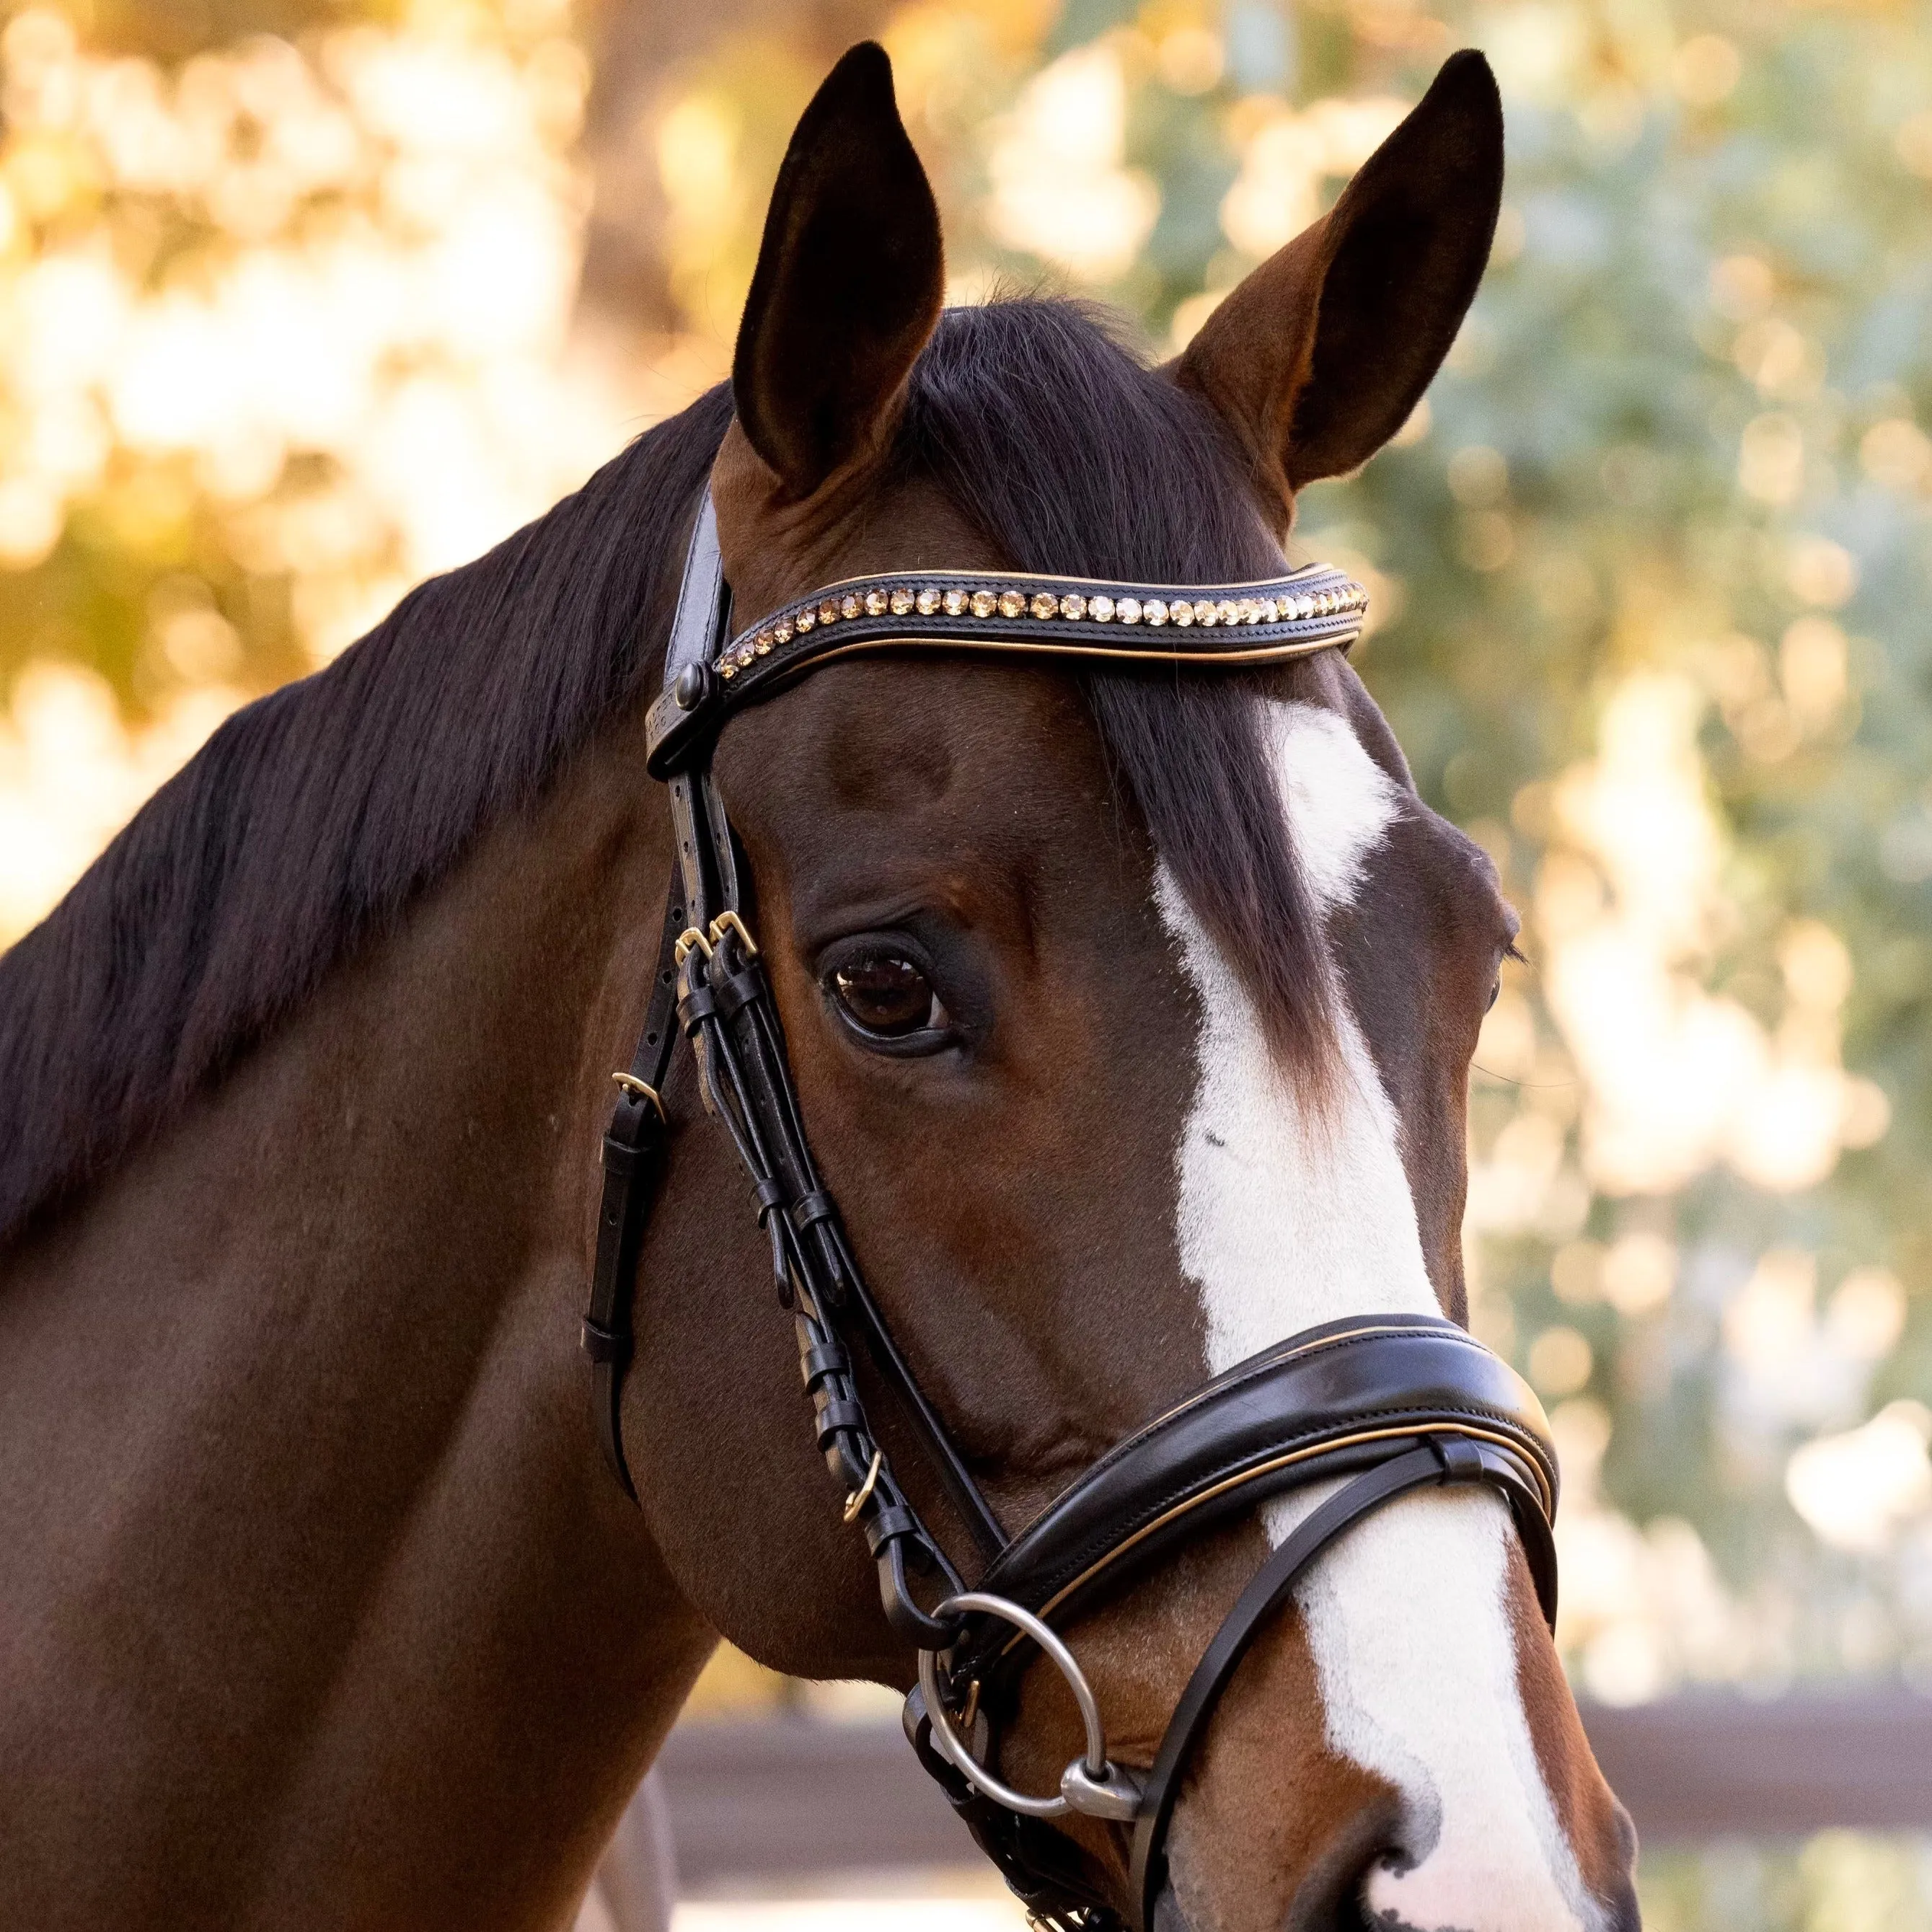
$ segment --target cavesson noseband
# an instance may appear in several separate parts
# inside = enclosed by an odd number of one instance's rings
[[[724,1124],[749,1174],[782,1305],[793,1317],[818,1444],[878,1566],[886,1616],[920,1655],[906,1727],[919,1756],[1036,1921],[1079,1932],[1119,1932],[1122,1919],[1085,1853],[1043,1821],[1076,1810],[1132,1828],[1128,1922],[1147,1932],[1166,1874],[1162,1845],[1188,1753],[1253,1637],[1320,1552],[1352,1524],[1406,1492],[1445,1483],[1487,1484],[1510,1504],[1546,1618],[1555,1620],[1556,1460],[1538,1399],[1510,1366],[1448,1320],[1406,1314],[1354,1317],[1302,1332],[1234,1366],[1114,1446],[1017,1534],[1009,1536],[895,1343],[814,1165],[763,961],[742,914],[732,834],[711,775],[713,749],[729,718],[824,663],[863,650],[1009,655],[1046,661],[1163,662],[1195,670],[1275,663],[1354,641],[1366,598],[1346,574],[1319,564],[1263,583],[1173,589],[1008,573],[903,572],[833,584],[734,636],[708,490],[692,536],[659,697],[648,716],[648,768],[669,790],[677,853],[645,1024],[604,1141],[598,1243],[583,1345],[593,1366],[597,1432],[616,1479],[635,1498],[622,1450],[620,1395],[634,1346],[630,1310],[640,1245],[668,1148],[662,1090],[678,1034],[692,1042],[705,1109]],[[1221,1626],[1182,1694],[1144,1780],[1112,1764],[1094,1694],[1055,1627],[1118,1590],[1177,1547],[1275,1494],[1343,1479],[1270,1556]],[[994,1732],[1028,1662],[1042,1653],[1065,1676],[1082,1713],[1085,1748],[1046,1797],[1012,1790],[988,1766]],[[976,1548],[971,1589],[900,1486],[860,1400],[850,1346],[855,1335],[893,1394]]]

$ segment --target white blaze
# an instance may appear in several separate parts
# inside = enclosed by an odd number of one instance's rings
[[[1321,1682],[1330,1747],[1384,1778],[1401,1793],[1410,1869],[1372,1874],[1364,1900],[1371,1915],[1427,1932],[1560,1932],[1600,1922],[1543,1783],[1516,1681],[1514,1641],[1504,1594],[1510,1526],[1504,1504],[1490,1494],[1435,1492],[1400,1499],[1346,1533],[1297,1588]],[[1274,1068],[1251,1002],[1162,866],[1157,877],[1158,903],[1202,1005],[1198,1086],[1179,1150],[1178,1245],[1183,1267],[1202,1293],[1210,1375],[1301,1329],[1348,1314],[1441,1312],[1424,1262],[1394,1110],[1346,1000],[1339,1018],[1343,1077],[1325,1123],[1312,1127],[1292,1087]],[[1337,715],[1306,704],[1264,703],[1282,798],[1304,876],[1324,912],[1351,900],[1364,879],[1366,859],[1401,807],[1396,788]],[[1263,1521],[1276,1545],[1318,1498],[1302,1495],[1264,1505]]]

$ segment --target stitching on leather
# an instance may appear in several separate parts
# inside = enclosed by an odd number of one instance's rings
[[[1088,1485],[1108,1466],[1204,1402],[1256,1379],[1286,1362],[1310,1358],[1328,1351],[1364,1342],[1402,1336],[1457,1343],[1486,1354],[1493,1354],[1465,1331],[1450,1324],[1439,1328],[1426,1324],[1394,1324],[1377,1323],[1291,1347],[1294,1337],[1286,1338],[1264,1354],[1235,1367],[1248,1372],[1238,1379],[1218,1379],[1190,1394],[1108,1450],[1063,1496]],[[1060,1498],[1042,1511],[1040,1521],[1052,1514]]]
[[[1128,1520],[1121,1534],[1088,1540],[1082,1547],[1091,1556],[1066,1558],[1044,1579],[1052,1586],[1040,1594],[1042,1599],[1053,1596],[1068,1582],[1103,1563],[1109,1554],[1190,1497],[1199,1496],[1240,1472],[1304,1446],[1318,1449],[1324,1438],[1334,1438],[1338,1448],[1352,1430],[1370,1423],[1400,1430],[1406,1424],[1433,1417],[1444,1423],[1456,1418],[1486,1424],[1523,1445],[1525,1456],[1549,1477],[1539,1446],[1520,1421],[1502,1412],[1475,1405],[1442,1404],[1404,1408],[1361,1410],[1300,1435],[1285,1437],[1261,1451],[1228,1459],[1195,1480],[1171,1486]],[[1003,1574],[999,1580],[1010,1587],[1010,1576]]]
[[[1095,1486],[1106,1472],[1210,1400],[1217,1400],[1258,1379],[1286,1362],[1310,1358],[1332,1349],[1396,1336],[1456,1343],[1501,1361],[1466,1331],[1445,1322],[1441,1328],[1427,1322],[1416,1324],[1364,1326],[1290,1348],[1288,1337],[1238,1380],[1218,1382],[1192,1394],[1116,1444],[1061,1492],[1014,1539],[1016,1544],[1025,1541],[1039,1527],[1052,1519],[1067,1498]],[[1516,1430],[1522,1426],[1510,1418],[1504,1418]],[[1291,1446],[1293,1437],[1281,1446]]]

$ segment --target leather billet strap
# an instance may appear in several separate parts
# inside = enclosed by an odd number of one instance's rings
[[[1267,665],[1350,644],[1360,635],[1367,606],[1364,586],[1332,566],[1317,564],[1262,582],[1180,589],[1012,573],[908,572],[847,580],[788,606],[732,640],[702,664],[682,665],[647,716],[647,764],[653,776],[663,778],[704,757],[728,717],[824,662],[860,652],[922,650],[1109,664],[1166,663],[1210,668]]]

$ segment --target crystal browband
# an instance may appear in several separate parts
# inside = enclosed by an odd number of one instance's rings
[[[1216,586],[1151,586],[1066,578],[996,572],[900,572],[846,580],[782,607],[733,638],[710,664],[692,664],[651,710],[648,729],[650,767],[660,778],[678,769],[730,713],[828,658],[863,650],[915,647],[1107,660],[1136,660],[1207,665],[1267,664],[1353,643],[1360,634],[1368,599],[1364,586],[1335,567],[1316,562],[1275,579]]]
[[[728,680],[820,627],[844,625],[847,641],[871,632],[880,620],[917,636],[958,636],[962,620],[987,626],[988,641],[1050,623],[1065,640],[1061,626],[1077,626],[1099,640],[1106,626],[1244,630],[1269,655],[1290,637],[1328,646],[1358,633],[1367,598],[1363,586],[1328,566],[1313,565],[1288,577],[1256,583],[1184,589],[1101,585],[1077,580],[996,574],[893,576],[854,580],[788,606],[730,640],[716,662],[720,674]],[[1128,646],[1133,656],[1150,654],[1146,645]]]

